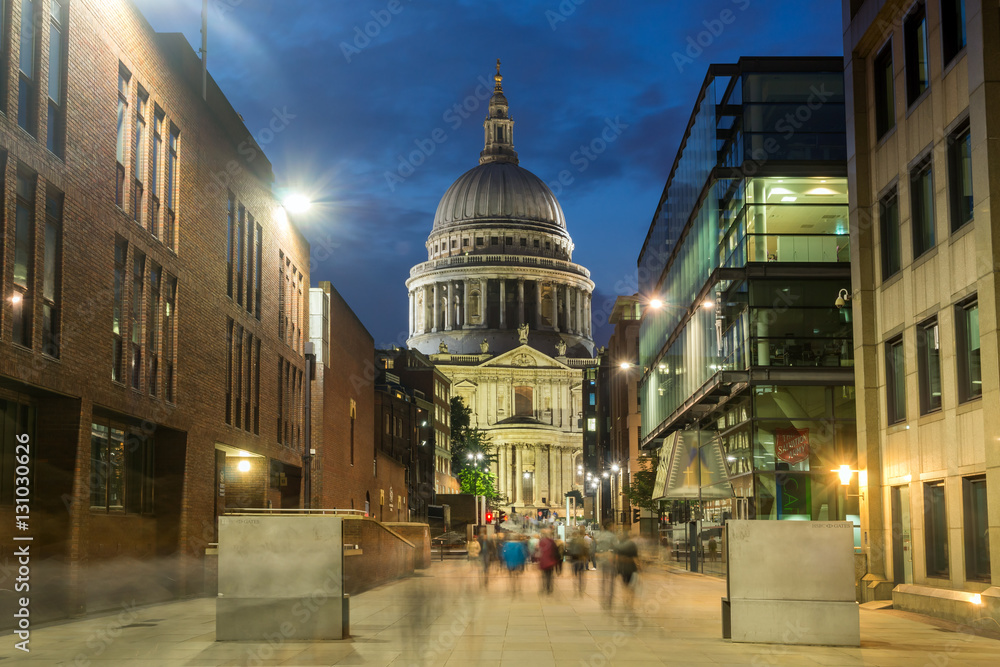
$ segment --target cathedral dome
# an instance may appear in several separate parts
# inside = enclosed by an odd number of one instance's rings
[[[565,231],[566,223],[562,209],[554,194],[542,180],[526,169],[513,162],[494,161],[478,165],[459,177],[446,192],[438,205],[433,224],[434,231],[462,225],[477,224],[488,221],[530,223],[535,223],[545,227],[547,231]]]

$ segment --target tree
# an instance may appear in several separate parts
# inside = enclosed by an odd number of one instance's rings
[[[497,507],[505,498],[501,497],[496,488],[496,475],[491,472],[469,467],[458,474],[461,493],[486,496],[487,506],[491,508]]]
[[[462,493],[486,496],[488,505],[493,508],[507,500],[496,491],[497,476],[489,470],[497,458],[494,445],[490,442],[490,436],[486,431],[472,426],[473,418],[471,409],[465,405],[463,400],[458,396],[451,398],[451,433],[452,473],[458,478]]]
[[[623,490],[623,494],[627,497],[631,506],[649,510],[655,512],[659,509],[660,501],[651,499],[655,483],[657,462],[654,457],[641,457],[639,461],[639,469],[631,474],[631,479],[628,484]]]

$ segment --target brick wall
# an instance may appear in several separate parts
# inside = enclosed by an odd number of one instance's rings
[[[43,354],[41,299],[32,299],[34,331],[30,349],[13,344],[13,306],[8,298],[0,304],[0,390],[16,392],[19,400],[38,407],[38,423],[54,425],[40,430],[39,452],[48,447],[61,458],[53,468],[38,462],[36,484],[58,501],[39,513],[38,526],[49,525],[36,542],[39,560],[67,558],[66,575],[51,578],[47,588],[64,590],[68,601],[63,613],[76,613],[103,604],[86,584],[98,567],[110,579],[150,582],[150,572],[134,563],[151,564],[173,582],[166,594],[196,594],[202,591],[201,559],[206,544],[214,540],[217,490],[216,445],[247,451],[294,466],[301,465],[301,443],[290,446],[277,443],[278,359],[303,369],[302,349],[278,338],[279,250],[285,253],[303,275],[303,291],[308,292],[309,246],[295,226],[286,220],[271,194],[272,168],[212,79],[206,103],[200,96],[200,64],[187,42],[180,35],[156,35],[129,0],[74,0],[69,11],[65,157],[59,158],[45,150],[48,30],[38,30],[37,139],[17,127],[17,51],[7,60],[5,115],[0,114],[0,152],[5,153],[0,230],[4,237],[0,290],[12,293],[16,175],[19,166],[35,175],[32,293],[40,293],[44,255],[45,194],[64,193],[60,299],[62,327],[58,361]],[[131,303],[131,262],[138,251],[168,274],[178,279],[175,319],[176,377],[174,401],[164,400],[165,339],[160,331],[152,339],[160,358],[157,396],[151,396],[151,369],[143,363],[139,389],[111,380],[115,237],[126,239],[129,249],[123,304]],[[161,109],[165,117],[162,151],[166,151],[171,124],[179,129],[175,246],[171,249],[152,233],[150,178],[146,175],[145,212],[139,223],[133,220],[130,187],[126,187],[123,209],[115,205],[117,83],[120,63],[131,72],[125,138],[126,185],[131,183],[134,145],[133,126],[139,86],[148,93],[145,153],[151,156],[154,112]],[[156,442],[156,518],[90,512],[90,426],[95,406],[127,423],[150,429]],[[227,193],[229,189],[263,227],[261,320],[227,295]],[[227,317],[261,342],[261,355],[251,365],[260,369],[259,433],[226,424]],[[140,320],[145,360],[150,290],[146,275]],[[21,3],[15,1],[5,28],[17,43]],[[78,426],[58,430],[55,424],[75,409]],[[47,399],[69,396],[80,408],[60,407]],[[307,299],[304,293],[299,325],[307,337]],[[10,544],[10,522],[0,527],[0,542]],[[299,502],[278,490],[272,493],[281,503]],[[131,325],[126,320],[122,339],[127,343]],[[301,400],[292,418],[301,424]]]
[[[430,542],[430,529],[428,524],[407,522],[387,522],[383,524],[416,546],[414,568],[423,569],[429,567],[431,555]]]
[[[355,518],[344,521],[344,544],[358,544],[361,548],[361,555],[345,556],[344,565],[345,592],[352,596],[393,580],[413,573],[418,557],[418,548],[403,539],[399,534],[374,520],[361,518]]]

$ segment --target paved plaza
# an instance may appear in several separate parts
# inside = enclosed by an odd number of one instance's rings
[[[602,605],[600,572],[589,571],[583,596],[576,594],[568,567],[557,580],[553,595],[540,595],[538,574],[531,569],[514,583],[506,577],[493,577],[484,590],[476,570],[463,561],[436,562],[419,576],[386,585],[351,599],[351,640],[329,642],[297,642],[293,634],[258,643],[215,642],[214,600],[202,598],[150,606],[38,628],[32,632],[30,655],[16,650],[9,634],[0,650],[0,664],[124,666],[129,665],[180,665],[203,666],[240,665],[415,665],[536,667],[550,665],[783,665],[806,667],[817,665],[944,666],[997,666],[1000,641],[922,617],[886,610],[861,609],[862,648],[858,649],[733,643],[720,637],[720,599],[726,587],[721,579],[647,567],[631,612],[625,607],[620,588],[609,610]],[[790,633],[807,633],[809,628],[789,628]]]

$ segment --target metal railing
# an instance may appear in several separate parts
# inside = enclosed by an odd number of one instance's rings
[[[331,515],[347,515],[364,517],[368,516],[364,510],[350,509],[310,509],[288,508],[227,508],[226,513],[227,516],[249,515],[288,514]]]

